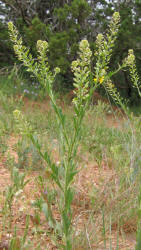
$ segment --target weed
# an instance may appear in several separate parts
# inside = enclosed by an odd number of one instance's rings
[[[59,221],[55,218],[51,196],[51,191],[44,189],[44,180],[40,177],[40,184],[41,194],[44,201],[39,204],[47,220],[49,225],[53,230],[56,237],[56,246],[63,249],[72,249],[73,219],[72,206],[72,202],[74,198],[74,187],[73,189],[74,178],[78,173],[77,163],[76,158],[83,133],[82,128],[82,123],[94,91],[99,85],[103,85],[108,92],[117,104],[121,106],[125,113],[129,121],[132,121],[132,117],[127,107],[126,101],[121,98],[115,86],[110,80],[111,76],[115,74],[120,70],[129,66],[131,77],[136,87],[138,86],[138,79],[136,73],[136,69],[134,66],[134,55],[129,50],[129,56],[115,72],[109,72],[109,63],[112,51],[117,34],[119,25],[119,14],[115,13],[110,24],[109,32],[105,38],[102,34],[98,35],[96,42],[97,49],[95,55],[97,60],[93,76],[90,64],[92,53],[89,47],[88,41],[83,39],[80,43],[78,59],[72,63],[72,70],[74,74],[74,78],[75,96],[73,100],[74,110],[74,114],[72,118],[71,131],[68,131],[66,117],[62,110],[57,104],[55,96],[53,92],[53,84],[56,75],[59,71],[58,68],[51,72],[46,54],[48,50],[48,42],[39,40],[37,43],[38,59],[39,60],[35,61],[27,48],[23,45],[22,40],[19,36],[18,32],[11,22],[9,24],[10,37],[14,45],[15,52],[19,60],[23,62],[29,72],[33,74],[42,85],[42,92],[45,89],[50,98],[56,117],[57,130],[58,134],[59,156],[59,165],[52,160],[49,151],[43,149],[42,145],[40,144],[37,136],[35,136],[34,129],[20,111],[16,109],[14,113],[20,131],[22,135],[26,135],[31,141],[41,157],[46,163],[48,175],[52,180],[54,186],[57,186],[57,193],[53,199],[57,200],[57,210],[59,213]],[[112,152],[116,161],[119,154],[124,151],[124,159],[130,155],[125,163],[121,161],[125,165],[129,165],[131,170],[125,183],[129,189],[126,189],[126,198],[129,193],[131,182],[129,180],[133,172],[132,168],[134,160],[138,158],[137,153],[135,159],[133,147],[134,143],[130,144],[134,137],[133,129],[130,122],[130,131],[127,137],[132,135],[128,144],[129,148],[124,149],[127,145],[122,143],[118,143],[117,137],[122,134],[116,131],[96,126],[93,132],[95,135],[92,139],[92,147],[90,144],[90,152],[92,149],[97,156],[97,161],[100,166],[103,156],[103,151],[106,156]],[[107,208],[111,207],[110,199],[105,199],[105,193],[112,197],[112,202],[119,199],[118,194],[114,196],[116,192],[116,186],[114,186],[114,190],[107,185],[107,192],[105,189],[101,196],[104,195],[102,203],[107,203]],[[90,234],[86,227],[85,233],[86,247],[92,249],[90,238]],[[122,216],[132,203],[122,205],[122,200],[120,204]],[[106,246],[106,239],[105,235],[106,229],[105,217],[103,212],[103,235]],[[112,213],[110,213],[109,231],[110,237],[112,232],[112,221],[113,223]],[[103,138],[106,138],[107,147],[105,151],[105,142]],[[113,248],[110,240],[109,245],[109,249]],[[58,235],[61,242],[58,241]],[[117,247],[118,250],[118,242]]]

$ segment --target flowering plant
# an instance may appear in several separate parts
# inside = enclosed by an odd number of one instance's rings
[[[80,41],[78,59],[72,62],[72,66],[71,67],[74,74],[74,92],[75,96],[73,100],[74,108],[72,135],[67,131],[66,117],[61,108],[57,105],[53,89],[53,84],[56,74],[58,74],[61,69],[57,68],[52,72],[49,66],[47,54],[48,50],[48,42],[39,40],[37,43],[38,56],[37,61],[34,60],[29,50],[23,45],[22,38],[19,38],[19,34],[11,21],[8,25],[11,40],[13,43],[14,50],[18,58],[38,80],[49,95],[53,108],[56,114],[56,120],[58,125],[59,131],[60,162],[59,166],[51,160],[51,158],[48,152],[42,152],[41,147],[30,125],[23,116],[21,112],[17,110],[14,113],[15,118],[22,134],[28,136],[37,149],[40,155],[45,161],[47,166],[47,170],[50,169],[50,174],[53,182],[58,186],[59,192],[58,210],[60,213],[60,221],[57,221],[54,217],[52,208],[48,201],[48,193],[41,192],[45,201],[43,205],[43,211],[45,212],[49,225],[53,228],[55,233],[60,235],[62,239],[62,248],[68,250],[72,249],[72,242],[71,238],[72,232],[72,214],[71,205],[74,195],[72,186],[75,176],[78,172],[76,161],[76,155],[81,136],[82,121],[91,98],[95,89],[100,85],[104,85],[114,100],[124,108],[122,100],[115,86],[111,81],[110,77],[123,68],[129,66],[132,81],[137,88],[138,84],[138,78],[136,74],[135,62],[133,53],[130,49],[128,58],[123,63],[115,72],[109,72],[109,64],[112,53],[112,50],[116,39],[119,26],[120,17],[118,12],[115,12],[109,26],[109,31],[106,37],[101,34],[97,35],[95,56],[96,58],[96,64],[93,75],[91,68],[91,61],[92,53],[89,44],[87,40]]]

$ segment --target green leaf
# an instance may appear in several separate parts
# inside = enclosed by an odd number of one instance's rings
[[[66,236],[69,234],[69,230],[71,223],[70,219],[67,213],[65,212],[67,211],[63,211],[62,213],[63,223],[63,230]]]
[[[51,164],[50,168],[52,169],[52,175],[51,173],[52,178],[60,188],[63,192],[63,189],[60,182],[58,172],[58,166],[54,165],[56,164]]]
[[[51,167],[51,162],[48,152],[45,152],[43,156],[44,160],[48,163],[49,167]]]
[[[65,196],[66,202],[66,207],[67,211],[70,211],[71,204],[74,196],[74,192],[69,188],[66,193],[66,198]]]
[[[70,173],[67,180],[67,184],[69,187],[69,185],[73,180],[74,176],[78,173],[78,171],[74,171]]]

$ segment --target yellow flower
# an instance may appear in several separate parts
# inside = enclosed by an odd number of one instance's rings
[[[100,84],[102,84],[104,80],[104,76],[103,76],[100,78],[99,79]]]
[[[99,79],[95,78],[94,77],[94,82],[100,81],[98,82],[101,84],[102,84],[104,80],[104,76],[100,77]]]

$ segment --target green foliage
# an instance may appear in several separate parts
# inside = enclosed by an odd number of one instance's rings
[[[66,31],[62,31],[64,32],[59,32],[51,35],[49,39],[49,45],[50,57],[51,65],[54,66],[58,66],[61,70],[62,73],[65,73],[68,69],[70,67],[70,63],[68,59],[68,50],[67,45],[69,41],[70,37],[68,35]]]
[[[30,26],[28,26],[24,25],[23,30],[24,36],[25,34],[25,39],[28,45],[32,50],[32,51],[36,56],[36,49],[35,45],[38,40],[42,38],[42,39],[46,39],[47,27],[44,23],[42,23],[40,19],[38,17],[34,17],[31,22]]]
[[[11,62],[12,64],[13,58],[13,56],[11,52],[10,45],[8,38],[8,33],[6,25],[1,22],[1,19],[0,21],[0,39],[1,43],[0,50],[0,54],[1,58],[0,63],[0,67],[8,66]]]
[[[85,28],[85,21],[88,16],[89,16],[90,12],[91,11],[88,3],[84,0],[79,1],[75,0],[74,0],[69,4],[65,4],[63,7],[54,9],[54,15],[56,16],[57,20],[57,26],[56,30],[53,30],[49,31],[48,36],[49,45],[50,57],[50,62],[53,67],[57,66],[61,68],[61,73],[65,74],[69,72],[69,74],[70,74],[69,70],[71,62],[75,57],[76,53],[78,49],[78,43],[86,33]]]

